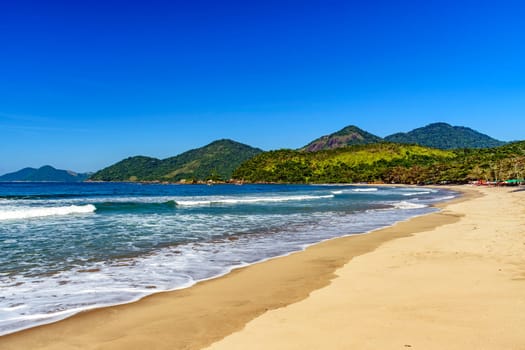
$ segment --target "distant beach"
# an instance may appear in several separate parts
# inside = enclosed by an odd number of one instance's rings
[[[239,269],[223,277],[203,282],[187,289],[153,295],[136,303],[84,312],[64,321],[1,337],[0,342],[1,349],[120,349],[141,348],[164,349],[236,349],[335,349],[362,348],[379,349],[410,348],[433,349],[522,349],[525,345],[525,338],[521,329],[525,321],[524,271],[525,267],[523,225],[525,221],[524,193],[505,188],[477,188],[462,186],[463,198],[443,204],[440,212],[417,217],[371,233],[334,239],[311,246],[304,251]]]

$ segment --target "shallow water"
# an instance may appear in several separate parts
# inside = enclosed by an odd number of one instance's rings
[[[0,335],[67,317],[82,310],[134,301],[155,292],[187,287],[201,280],[219,276],[235,268],[302,249],[311,244],[339,236],[366,232],[435,210],[429,204],[455,196],[454,192],[424,188],[292,185],[157,185],[94,183],[75,184],[33,183],[0,184]]]

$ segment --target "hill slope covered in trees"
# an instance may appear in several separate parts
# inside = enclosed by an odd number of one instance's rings
[[[143,156],[137,156],[128,158],[97,172],[89,178],[93,181],[163,181],[174,182],[182,180],[226,180],[230,179],[233,171],[244,161],[262,152],[262,150],[230,140],[218,140],[203,147],[185,152],[179,155],[162,160]]]
[[[407,133],[398,133],[385,137],[385,141],[392,142],[410,144],[416,144],[424,146],[442,149],[473,148],[489,148],[503,145],[505,142],[500,141],[472,129],[467,127],[459,126],[452,126],[446,123],[434,123],[423,127],[415,129]]]
[[[489,149],[440,150],[421,146],[390,143],[352,146],[344,148],[314,152],[305,152],[290,150],[281,150],[262,153],[242,164],[233,174],[234,179],[252,182],[313,183],[383,182],[387,183],[430,184],[446,182],[463,183],[472,180],[499,180],[507,178],[523,178],[525,165],[525,141]]]

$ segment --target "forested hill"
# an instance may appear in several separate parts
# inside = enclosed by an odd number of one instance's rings
[[[217,180],[230,180],[233,171],[243,162],[263,151],[231,140],[223,139],[211,143],[203,147],[185,152],[179,155],[162,160],[143,156],[130,157],[97,172],[90,177],[90,181],[159,181],[176,182],[184,179],[189,181]]]
[[[380,137],[367,132],[355,126],[351,125],[331,134],[323,136],[311,142],[300,150],[311,152],[323,150],[339,148],[354,145],[368,144],[377,143],[383,141]]]
[[[455,157],[454,152],[433,149],[415,145],[405,145],[390,143],[378,143],[367,145],[359,145],[315,152],[305,152],[290,150],[280,150],[263,153],[243,163],[233,174],[235,179],[253,182],[316,183],[342,183],[366,181],[390,181],[390,171],[397,167],[408,167],[414,164],[431,164],[437,161],[449,161]]]
[[[489,149],[475,149],[441,150],[415,145],[388,143],[355,146],[315,152],[305,152],[290,150],[281,150],[262,153],[244,163],[234,172],[233,177],[239,180],[249,182],[306,183],[330,183],[375,182],[415,184],[430,184],[446,182],[464,183],[470,180],[497,180],[515,178],[523,178],[525,170],[525,141]]]
[[[84,174],[66,170],[57,169],[51,166],[47,165],[37,169],[28,167],[15,172],[0,176],[0,182],[81,182],[88,178],[89,174]]]
[[[503,145],[505,142],[500,141],[467,127],[459,126],[452,126],[446,123],[433,123],[424,127],[418,128],[406,133],[398,133],[385,137],[386,141],[399,143],[412,144],[416,144],[424,146],[442,149],[471,148],[489,148]]]

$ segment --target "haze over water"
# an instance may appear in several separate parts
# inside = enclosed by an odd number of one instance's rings
[[[454,192],[424,188],[299,185],[229,185],[209,186],[157,185],[94,183],[66,184],[0,183],[0,322],[0,335],[67,317],[82,310],[134,301],[152,293],[187,287],[201,280],[219,276],[235,268],[302,249],[311,244],[339,236],[366,232],[435,210],[430,204],[454,196]]]

